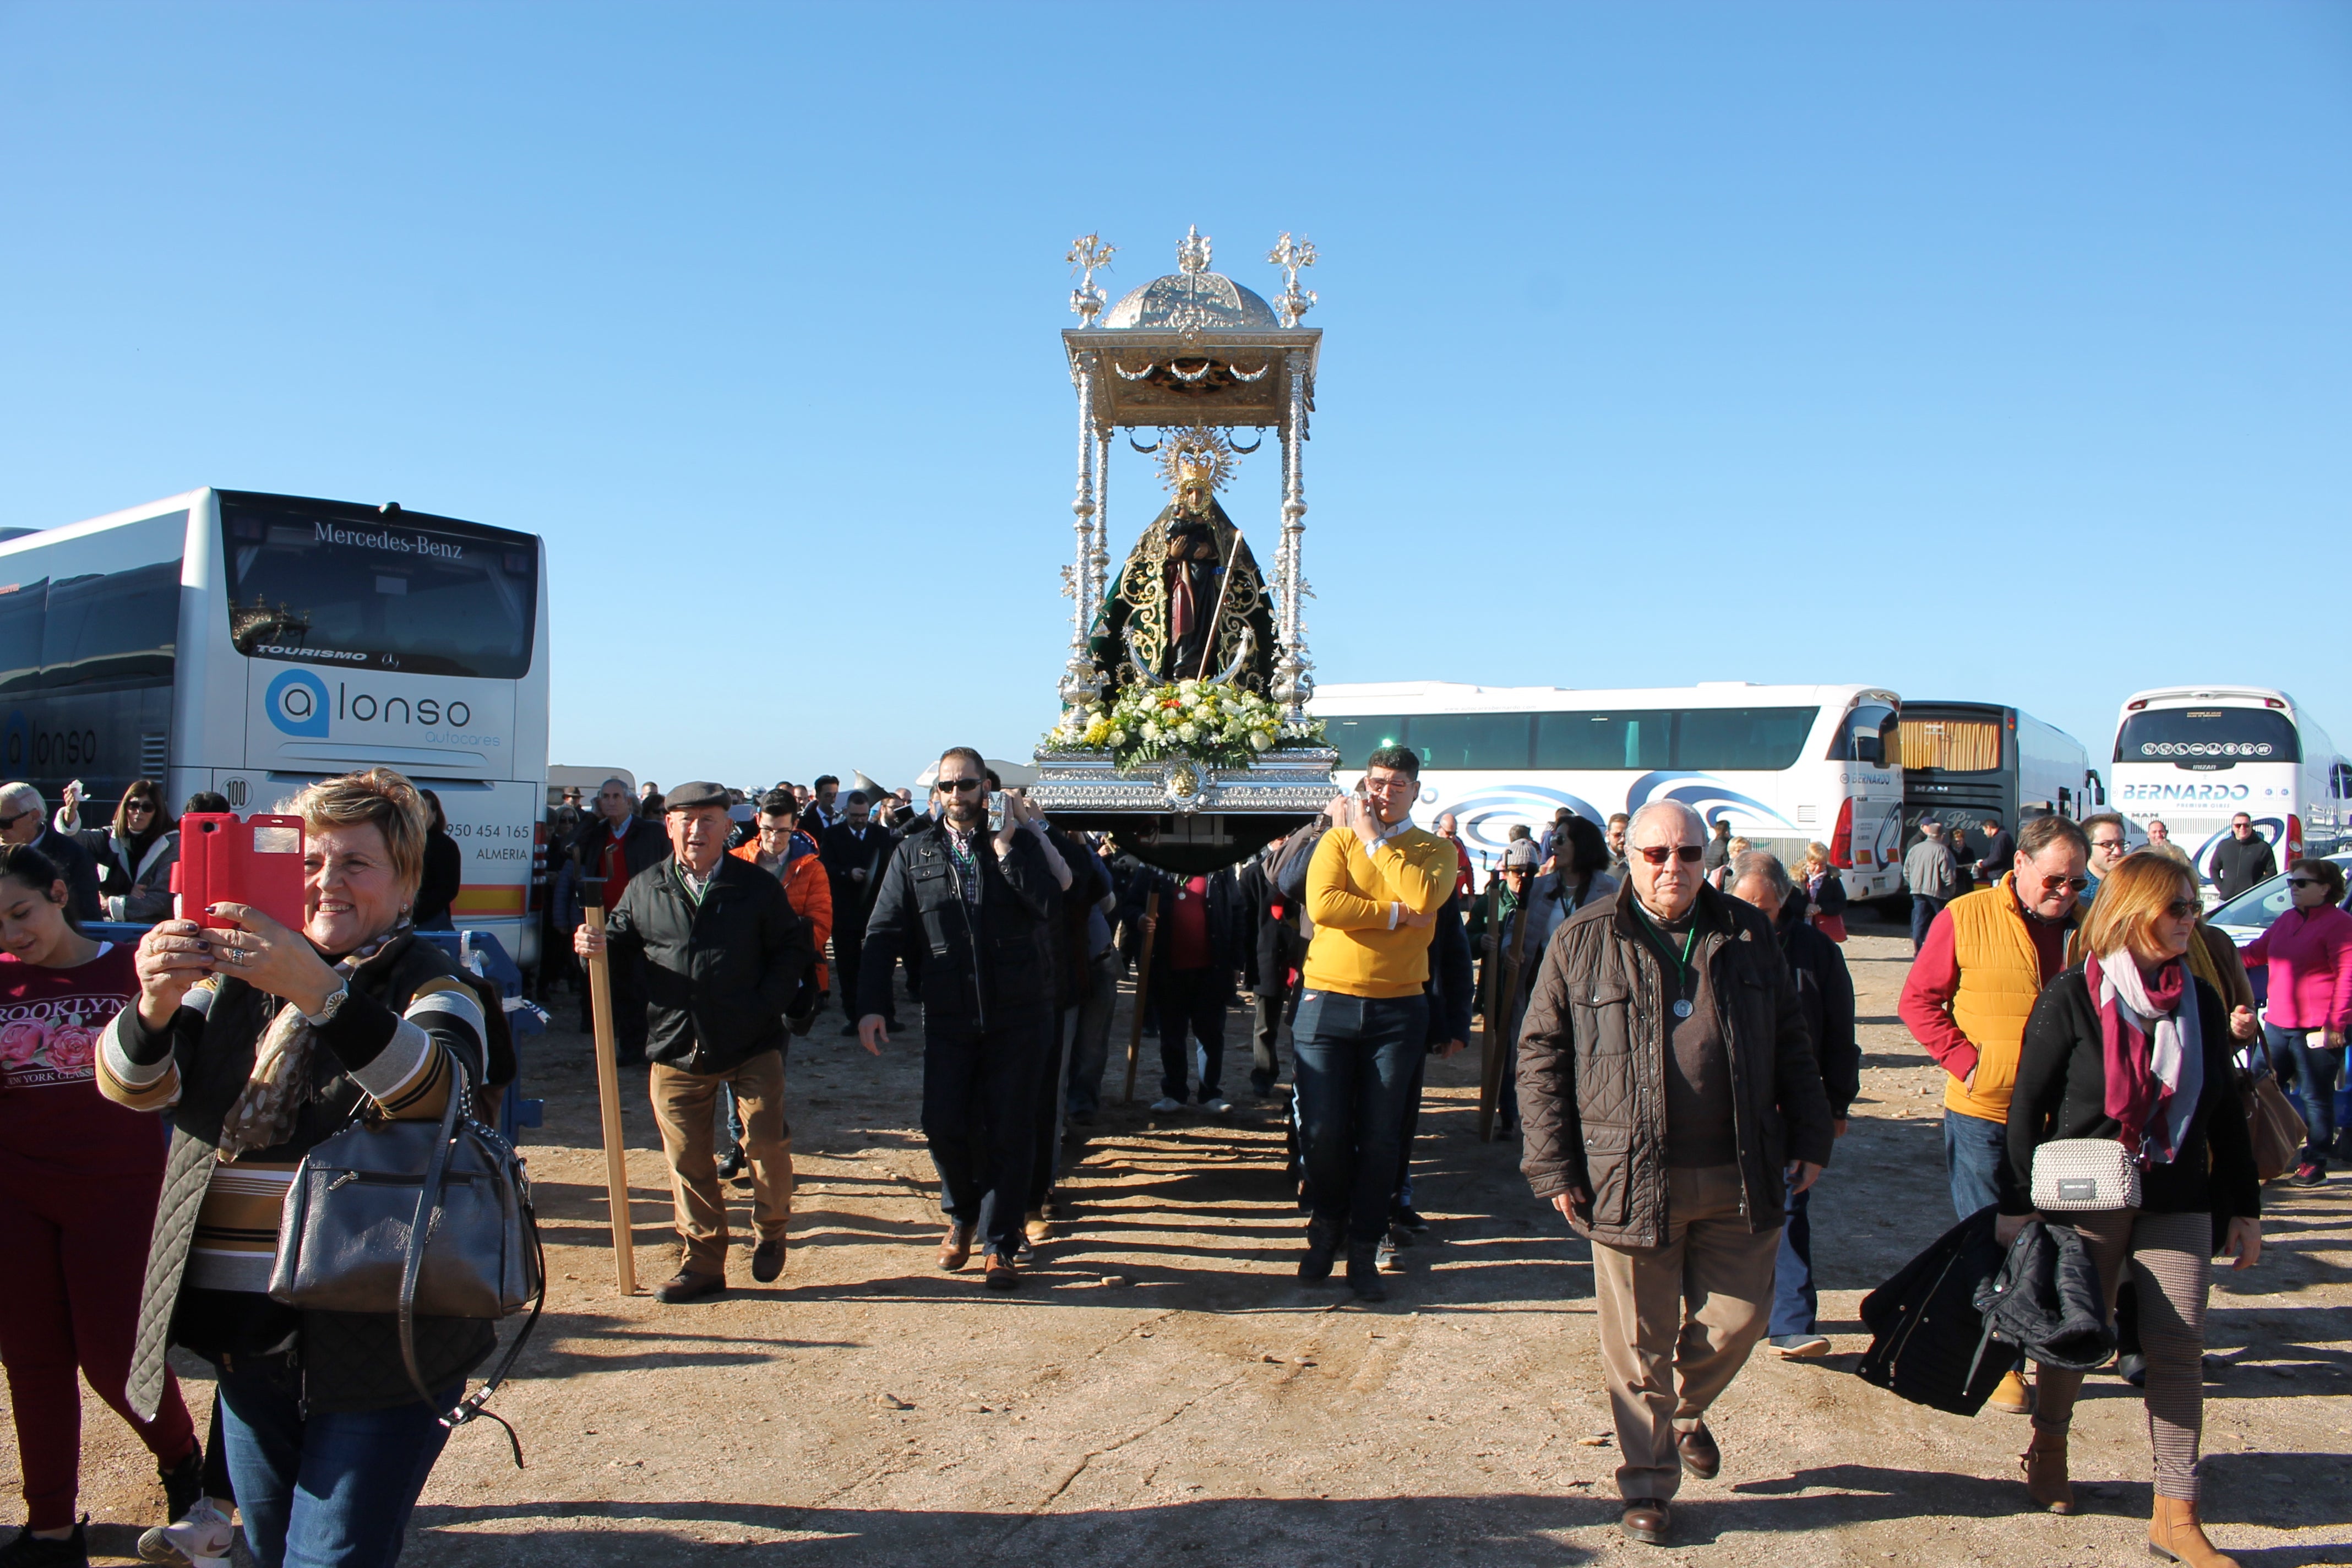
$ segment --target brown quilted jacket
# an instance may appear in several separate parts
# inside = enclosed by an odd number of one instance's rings
[[[1655,952],[1638,929],[1630,882],[1614,898],[1589,905],[1561,924],[1548,945],[1519,1038],[1518,1096],[1525,1137],[1522,1170],[1541,1199],[1580,1187],[1590,1197],[1570,1215],[1576,1231],[1597,1242],[1627,1248],[1664,1245],[1669,1222],[1664,1095],[1669,980]],[[1748,1228],[1759,1232],[1782,1224],[1787,1161],[1828,1163],[1832,1144],[1831,1118],[1812,1043],[1778,943],[1760,910],[1702,886],[1696,961],[1706,963],[1730,1049],[1736,1136]]]

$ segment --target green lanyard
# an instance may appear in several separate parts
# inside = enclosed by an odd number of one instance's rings
[[[1686,933],[1681,954],[1675,955],[1670,946],[1664,942],[1663,930],[1637,899],[1633,900],[1644,923],[1646,929],[1662,955],[1674,957],[1676,966],[1676,997],[1672,1005],[1673,1016],[1678,1020],[1689,1018],[1694,1009],[1688,995],[1689,960],[1696,941],[1696,910],[1693,910],[1691,930]]]

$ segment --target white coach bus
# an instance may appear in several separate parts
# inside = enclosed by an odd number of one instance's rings
[[[527,918],[534,845],[541,823],[548,737],[547,601],[541,542],[536,536],[399,509],[207,488],[68,526],[22,533],[0,542],[0,680],[5,776],[36,784],[54,807],[67,781],[79,778],[102,817],[135,777],[156,777],[175,813],[193,791],[218,790],[239,813],[269,809],[314,779],[370,765],[392,766],[436,794],[465,858],[456,922],[493,931],[520,963],[536,961],[536,921]]]
[[[2200,876],[2211,879],[2211,853],[2229,834],[2229,822],[2241,810],[2251,816],[2259,833],[2273,844],[2282,868],[2294,856],[2328,854],[2344,840],[2352,795],[2352,770],[2324,731],[2284,690],[2215,686],[2150,689],[2127,698],[2119,713],[2109,780],[2115,805],[2143,829],[2153,820],[2164,821],[2171,840],[2194,856]]]
[[[1661,799],[1679,800],[1796,866],[1810,841],[1825,842],[1853,898],[1884,897],[1899,890],[1903,784],[1897,753],[1897,696],[1889,690],[1856,686],[1766,686],[1727,681],[1675,689],[1591,690],[1411,682],[1320,686],[1310,705],[1341,755],[1342,779],[1351,778],[1375,747],[1402,743],[1420,754],[1423,789],[1413,816],[1423,827],[1451,811],[1474,855],[1499,853],[1513,825],[1524,823],[1539,837],[1563,805],[1601,825],[1611,814]]]

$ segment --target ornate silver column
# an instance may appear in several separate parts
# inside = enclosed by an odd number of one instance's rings
[[[1087,644],[1096,608],[1094,556],[1097,548],[1097,508],[1096,484],[1103,442],[1098,439],[1095,406],[1095,384],[1099,372],[1098,355],[1089,351],[1075,356],[1074,374],[1078,406],[1078,469],[1076,496],[1072,503],[1076,538],[1075,565],[1065,569],[1065,593],[1074,600],[1072,647],[1059,694],[1066,706],[1094,701],[1101,693],[1101,683]]]
[[[1112,429],[1107,420],[1098,420],[1096,428],[1096,510],[1092,547],[1085,570],[1088,579],[1091,605],[1089,632],[1093,616],[1099,616],[1107,602],[1109,553],[1108,547],[1108,485]]]
[[[1280,643],[1269,695],[1286,706],[1287,719],[1297,721],[1305,720],[1305,705],[1313,693],[1312,663],[1306,649],[1306,626],[1301,602],[1309,591],[1303,574],[1301,551],[1304,516],[1307,510],[1303,492],[1303,443],[1306,437],[1309,398],[1307,353],[1293,349],[1285,354],[1288,395],[1281,426],[1283,468],[1282,532],[1277,552],[1277,575],[1281,587]]]

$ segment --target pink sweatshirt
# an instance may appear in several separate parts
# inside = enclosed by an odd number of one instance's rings
[[[2262,935],[2240,952],[2247,969],[2269,964],[2267,1022],[2283,1028],[2308,1030],[2352,1026],[2352,914],[2331,904],[2308,911],[2290,908]]]

